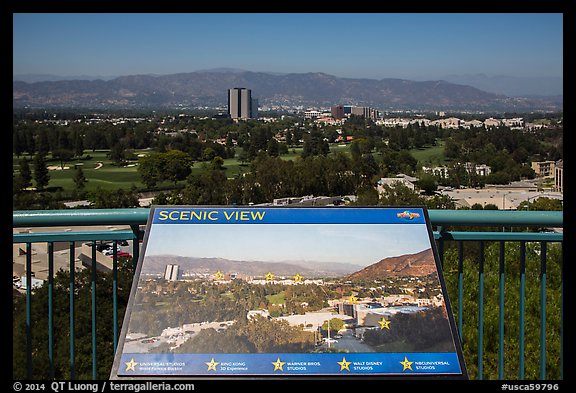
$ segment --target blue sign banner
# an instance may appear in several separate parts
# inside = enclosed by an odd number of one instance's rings
[[[395,209],[367,208],[348,209],[342,208],[335,209],[317,208],[296,208],[292,209],[280,208],[265,208],[247,207],[237,208],[183,207],[159,207],[154,210],[153,224],[193,224],[197,223],[206,224],[352,224],[356,223],[369,224],[422,224],[426,222],[422,208],[399,208]]]
[[[462,373],[456,353],[339,353],[305,354],[295,353],[237,354],[161,354],[123,353],[118,375],[127,376],[152,375],[310,375],[346,375],[379,374],[395,375],[458,374]]]

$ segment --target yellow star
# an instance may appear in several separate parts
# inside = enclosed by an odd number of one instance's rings
[[[400,362],[403,366],[404,367],[403,370],[404,372],[407,369],[409,369],[413,371],[411,367],[411,366],[413,362],[408,361],[406,355],[404,361]]]
[[[294,281],[294,282],[299,283],[297,282],[302,282],[303,276],[301,276],[298,272],[294,277],[293,275]]]
[[[219,363],[220,362],[215,362],[213,358],[212,358],[210,362],[205,362],[205,363],[208,367],[207,371],[213,370],[217,372],[216,367]]]
[[[352,363],[348,361],[347,362],[344,356],[343,359],[341,362],[336,362],[341,366],[340,371],[343,371],[345,369],[350,372],[349,365]]]
[[[266,279],[266,280],[270,281],[274,279],[274,274],[270,272],[269,272],[265,275]]]
[[[126,366],[126,370],[124,371],[130,371],[128,370],[136,371],[135,368],[135,367],[138,363],[134,361],[133,357],[129,362],[125,362]]]
[[[389,327],[390,321],[385,321],[387,320],[383,317],[381,321],[377,322],[380,324],[381,328],[382,329],[387,328],[385,329],[390,329]]]
[[[357,298],[353,295],[352,294],[349,298],[349,300],[352,304],[356,304]]]
[[[278,370],[283,371],[283,365],[286,363],[280,361],[279,357],[278,357],[276,362],[272,362],[272,363],[274,366],[274,371]]]
[[[214,274],[214,279],[216,280],[223,279],[224,276],[222,272],[220,271],[219,271]]]

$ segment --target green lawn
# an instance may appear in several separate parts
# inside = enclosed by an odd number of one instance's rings
[[[272,304],[285,304],[285,301],[284,292],[282,292],[277,294],[271,295],[267,295],[266,297],[268,301]]]
[[[143,185],[137,172],[137,166],[134,165],[123,167],[115,165],[106,155],[108,151],[104,150],[98,150],[96,151],[86,151],[82,160],[74,160],[64,163],[64,169],[50,169],[49,172],[50,179],[48,187],[61,187],[66,190],[72,190],[74,186],[73,180],[75,173],[75,165],[82,165],[84,175],[88,181],[85,189],[88,191],[100,188],[108,190],[119,189],[119,188],[128,189],[134,185],[141,188]],[[53,160],[48,155],[47,160],[47,166],[50,168],[61,168],[60,162]],[[17,170],[19,166],[19,159],[13,156],[13,161],[14,169]],[[30,162],[30,166],[33,172],[33,164]],[[142,152],[136,151],[135,154],[139,154]]]
[[[444,165],[446,162],[444,154],[444,141],[439,140],[437,146],[428,147],[423,149],[413,149],[409,151],[415,159],[416,158],[419,166],[426,165],[424,166],[429,166]]]

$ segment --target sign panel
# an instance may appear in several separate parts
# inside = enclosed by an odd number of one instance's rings
[[[422,207],[253,207],[153,206],[151,212],[111,375],[115,379],[162,377],[299,376],[366,376],[467,378],[459,340],[440,269],[438,257],[426,209]]]

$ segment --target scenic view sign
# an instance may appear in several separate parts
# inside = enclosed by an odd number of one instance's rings
[[[205,376],[352,376],[383,375],[403,377],[431,376],[467,378],[459,340],[444,285],[427,211],[421,207],[250,207],[152,206],[112,372],[111,378],[129,378]]]

